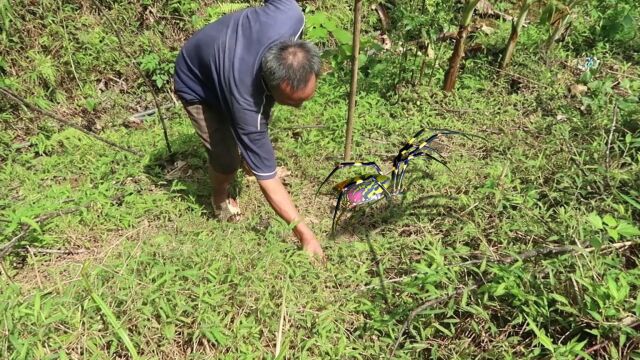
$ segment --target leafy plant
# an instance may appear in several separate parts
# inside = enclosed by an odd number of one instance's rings
[[[177,56],[177,52],[163,52],[161,53],[149,53],[140,57],[138,61],[142,70],[150,77],[158,88],[164,88],[170,81],[173,76],[175,56]]]
[[[320,45],[324,50],[323,57],[329,61],[333,70],[339,70],[348,68],[344,65],[351,60],[352,52],[352,34],[337,23],[335,19],[329,14],[321,11],[306,16],[305,23],[304,38]],[[381,46],[368,36],[364,35],[361,39],[361,49],[359,57],[359,67],[367,67],[368,58],[368,54],[381,50]]]
[[[600,36],[606,41],[610,41],[623,42],[632,40],[638,36],[638,28],[636,19],[638,16],[637,10],[628,5],[616,3],[616,6],[609,10],[604,16],[600,30]]]
[[[630,223],[625,221],[616,220],[612,215],[608,214],[602,217],[595,213],[591,213],[588,218],[595,230],[606,230],[607,234],[614,240],[618,241],[621,237],[626,238],[632,238],[640,236],[640,231],[637,227]]]
[[[543,10],[540,19],[540,23],[549,26],[550,32],[548,37],[543,47],[544,51],[549,52],[554,48],[557,42],[561,41],[568,32],[571,26],[573,18],[575,15],[575,8],[578,4],[580,0],[570,0],[566,2],[566,4],[556,0],[550,0]]]
[[[221,17],[232,12],[238,11],[247,8],[250,4],[242,3],[217,3],[216,5],[210,6],[206,8],[206,16],[194,15],[191,20],[192,24],[194,28],[199,29],[210,23],[215,21]]]

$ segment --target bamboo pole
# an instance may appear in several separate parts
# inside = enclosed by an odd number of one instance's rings
[[[517,41],[521,32],[522,27],[527,16],[528,12],[533,0],[523,0],[521,7],[520,13],[517,20],[512,22],[512,28],[510,36],[502,57],[499,68],[502,69],[506,69],[510,62],[512,58],[513,54],[515,50]]]
[[[445,75],[443,90],[446,92],[451,92],[455,87],[458,75],[460,64],[464,56],[465,41],[470,31],[470,25],[474,10],[480,0],[466,0],[462,18],[457,35],[457,39],[455,44],[453,53],[449,61],[449,67]]]
[[[346,134],[345,145],[344,161],[349,161],[351,156],[353,132],[353,119],[355,110],[358,74],[359,62],[360,38],[362,4],[362,0],[355,0],[354,11],[353,47],[352,50],[352,75],[350,92]]]

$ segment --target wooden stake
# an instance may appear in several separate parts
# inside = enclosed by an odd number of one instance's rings
[[[351,154],[353,131],[353,119],[355,110],[359,61],[360,39],[361,20],[362,0],[355,0],[354,13],[353,45],[352,52],[352,78],[349,99],[349,103],[346,134],[345,145],[344,161],[349,161]]]

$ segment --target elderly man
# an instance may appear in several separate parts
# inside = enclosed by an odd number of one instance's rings
[[[323,257],[323,251],[315,236],[299,214],[287,191],[276,174],[276,160],[268,132],[270,112],[275,103],[295,107],[299,107],[314,94],[321,64],[317,48],[308,42],[299,40],[304,24],[304,15],[295,0],[266,0],[263,6],[244,10],[227,15],[201,29],[185,43],[176,60],[175,77],[175,89],[208,153],[210,179],[213,187],[212,204],[216,216],[228,221],[237,221],[240,213],[237,201],[230,196],[229,187],[243,159],[257,180],[264,195],[277,214],[289,224],[294,224],[293,230],[304,250],[313,255]]]

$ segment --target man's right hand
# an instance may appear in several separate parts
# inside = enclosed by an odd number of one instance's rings
[[[294,226],[293,232],[299,240],[304,251],[318,258],[323,261],[325,260],[324,254],[320,244],[311,230],[301,219],[292,201],[288,192],[278,178],[266,180],[258,180],[261,190],[272,207],[281,218],[290,224],[301,221]]]
[[[303,224],[299,224],[294,231],[296,235],[299,239],[301,243],[303,250],[309,254],[310,256],[314,257],[323,262],[326,260],[324,253],[320,244],[311,230]],[[301,227],[301,226],[305,227],[307,231],[299,232],[297,228]]]

